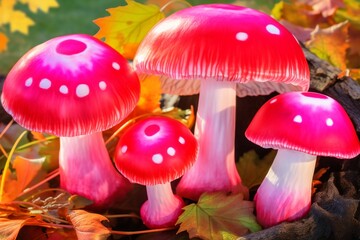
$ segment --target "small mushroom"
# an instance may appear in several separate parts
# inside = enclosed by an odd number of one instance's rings
[[[35,47],[28,52],[16,63],[7,76],[4,85],[1,100],[5,109],[14,119],[18,124],[30,130],[49,133],[60,137],[60,146],[59,163],[61,187],[73,194],[77,194],[88,198],[94,202],[93,207],[107,206],[116,196],[124,196],[130,188],[130,183],[117,172],[111,161],[103,140],[101,132],[117,124],[133,110],[139,98],[140,84],[137,76],[130,67],[126,59],[106,44],[91,36],[82,34],[72,34],[51,39]]]
[[[161,76],[162,88],[165,93],[180,95],[200,94],[194,134],[199,143],[199,154],[198,159],[194,165],[182,178],[176,190],[179,195],[196,201],[203,192],[223,191],[236,193],[242,191],[247,198],[249,190],[243,185],[235,165],[234,153],[235,131],[235,115],[236,95],[240,97],[251,95],[266,95],[274,91],[281,92],[300,90],[304,91],[308,90],[310,77],[308,66],[300,45],[291,33],[275,20],[264,13],[245,7],[228,4],[205,4],[184,9],[171,15],[159,23],[150,31],[142,42],[134,59],[134,65],[138,74],[152,74]]]
[[[115,165],[120,172],[132,182],[146,186],[148,200],[142,205],[140,213],[143,221],[146,226],[150,228],[158,228],[174,226],[184,206],[183,200],[179,197],[173,194],[171,187],[170,182],[182,176],[192,165],[196,158],[198,145],[196,140],[190,131],[182,124],[176,120],[167,117],[157,116],[153,116],[142,120],[130,127],[122,136],[116,148],[115,161]]]
[[[265,148],[271,148],[278,149],[276,157],[265,178],[258,189],[255,198],[256,211],[258,222],[264,227],[270,227],[282,222],[297,220],[303,217],[308,213],[311,203],[312,181],[317,156],[325,156],[343,159],[353,158],[360,153],[360,144],[353,125],[346,112],[338,102],[325,95],[312,92],[292,92],[278,95],[264,104],[256,114],[245,133],[246,137],[251,141]]]

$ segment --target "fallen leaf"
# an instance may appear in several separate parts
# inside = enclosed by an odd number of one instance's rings
[[[45,222],[36,218],[15,219],[0,218],[0,239],[3,240],[15,240],[17,237],[22,227],[27,226],[37,226],[41,227],[42,226],[47,227],[50,225]]]
[[[101,223],[110,221],[105,217],[99,214],[91,213],[87,212],[83,210],[72,210],[68,216],[68,221],[70,221],[75,229],[78,239],[79,240],[87,240],[92,239],[101,240],[105,240],[111,235],[111,231]]]
[[[301,0],[302,3],[312,6],[313,9],[315,14],[321,14],[324,18],[331,16],[335,13],[338,8],[340,8],[344,7],[344,1],[342,0]]]
[[[254,150],[250,150],[252,151],[247,152],[242,156],[241,156],[239,160],[236,164],[237,168],[242,180],[243,184],[250,189],[259,185],[260,185],[267,173],[274,159],[276,154],[275,150],[270,151],[265,157],[261,159]]]
[[[7,36],[4,33],[0,32],[0,53],[6,51],[7,49],[8,40]]]
[[[110,16],[105,17],[94,20],[94,23],[100,27],[99,31],[94,36],[100,39],[104,38],[105,42],[121,53],[126,59],[133,59],[136,51],[140,43],[151,28],[158,22],[166,16],[161,12],[159,7],[155,5],[146,5],[130,0],[126,0],[127,5],[114,8],[107,9]]]
[[[39,10],[40,10],[46,13],[48,12],[50,8],[54,8],[59,6],[58,2],[55,0],[40,0],[42,1],[36,0],[20,0],[20,2],[24,4],[28,4],[30,11],[34,12],[35,13]]]
[[[307,28],[293,24],[289,22],[286,20],[282,19],[282,20],[278,21],[287,29],[296,37],[298,41],[303,42],[310,40],[311,34],[311,32],[314,30],[311,28]]]
[[[15,172],[10,172],[9,170],[5,173],[6,175],[3,195],[1,196],[2,202],[9,202],[14,200],[18,197],[34,178],[38,175],[41,170],[42,165],[46,158],[33,159],[29,159],[17,156],[13,162],[12,166],[15,170]]]
[[[255,232],[261,230],[260,226],[256,221],[253,211],[254,209],[253,202],[243,200],[243,194],[229,195],[229,196],[222,192],[217,192],[215,193],[204,193],[199,199],[198,203],[194,203],[184,207],[184,211],[180,216],[177,223],[181,225],[180,226],[178,233],[185,231],[189,233],[190,238],[199,237],[204,240],[217,239],[236,239],[240,236],[242,236],[250,232]]]
[[[136,115],[140,115],[145,113],[149,113],[153,112],[160,111],[160,106],[161,92],[162,94],[161,87],[161,83],[159,77],[160,76],[148,75],[147,75],[142,78],[140,82],[141,84],[141,88],[140,97],[137,105],[135,109]]]
[[[341,8],[337,10],[334,16],[335,21],[338,23],[346,21],[349,21],[351,24],[351,26],[357,28],[357,30],[360,30],[360,2],[357,0],[345,0],[345,7]]]
[[[305,43],[309,50],[320,58],[327,61],[331,64],[343,70],[346,68],[346,51],[349,49],[348,36],[349,23],[346,21],[327,28],[321,29],[318,25],[315,29],[311,34],[311,39]]]

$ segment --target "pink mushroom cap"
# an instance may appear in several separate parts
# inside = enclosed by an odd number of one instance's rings
[[[189,95],[198,93],[200,88],[200,80],[215,79],[219,81],[227,81],[241,83],[237,85],[237,96],[256,95],[266,95],[274,91],[281,92],[298,90],[305,91],[309,89],[309,71],[307,63],[299,43],[289,31],[273,18],[259,11],[244,7],[228,4],[204,4],[180,10],[161,21],[149,32],[141,44],[134,59],[134,66],[138,73],[162,75],[163,91],[167,93]]]
[[[130,113],[135,106],[139,98],[140,86],[137,75],[133,72],[126,59],[111,47],[92,36],[81,34],[72,34],[51,39],[35,47],[26,53],[15,65],[8,74],[4,84],[1,100],[5,110],[13,116],[14,120],[25,128],[40,132],[45,132],[60,136],[68,137],[89,134],[102,131],[110,128],[118,123]]]
[[[129,128],[122,136],[118,143],[115,158],[115,163],[118,170],[127,178],[132,182],[144,185],[152,185],[163,184],[174,180],[182,176],[192,165],[195,161],[197,155],[198,145],[195,138],[187,127],[176,120],[167,117],[157,116],[149,117],[138,122]]]
[[[356,157],[360,152],[360,143],[353,125],[345,110],[337,101],[323,94],[311,92],[291,92],[278,95],[266,102],[259,110],[248,127],[245,133],[246,137],[251,141],[265,148],[284,149],[294,150],[306,153],[311,155],[330,156],[344,159]]]

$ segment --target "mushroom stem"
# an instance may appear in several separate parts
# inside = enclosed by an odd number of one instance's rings
[[[70,193],[80,195],[93,201],[92,207],[98,208],[107,207],[116,200],[120,199],[125,196],[127,192],[131,189],[131,185],[129,181],[116,171],[116,170],[112,163],[105,145],[101,131],[93,134],[73,137],[61,137],[60,140],[59,166],[61,187]]]
[[[242,185],[241,179],[236,168],[234,156],[235,126],[235,120],[236,116],[235,112],[236,102],[236,83],[223,81],[208,80],[201,83],[198,109],[195,128],[195,136],[198,140],[199,146],[198,158],[193,166],[182,178],[177,188],[177,195],[194,200],[198,200],[201,194],[205,192],[225,191],[234,193],[243,192],[246,199],[248,196],[248,189]]]
[[[142,205],[140,213],[143,221],[146,226],[150,228],[159,228],[170,227],[175,225],[178,218],[182,212],[182,209],[185,205],[181,198],[173,194],[172,189],[170,183],[164,183],[166,184],[150,185],[146,186],[148,200]]]
[[[270,227],[278,224],[284,221],[292,221],[297,220],[305,216],[309,211],[311,203],[312,182],[316,161],[316,156],[292,150],[279,149],[274,161],[267,174],[257,191],[255,198],[255,202],[258,222],[264,227]]]

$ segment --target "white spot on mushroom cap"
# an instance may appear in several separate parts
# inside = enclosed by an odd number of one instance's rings
[[[173,147],[169,147],[167,150],[168,155],[173,156],[174,156],[176,152],[174,148]]]
[[[30,87],[31,86],[33,82],[33,78],[31,77],[29,77],[25,82],[25,86],[28,87]]]
[[[127,152],[128,148],[127,145],[125,145],[121,147],[121,151],[123,154]]]
[[[85,96],[89,95],[90,91],[89,86],[85,84],[79,84],[76,88],[76,95],[81,98],[81,97],[85,97]]]
[[[236,35],[236,39],[240,41],[246,41],[248,38],[248,34],[244,32],[238,32]]]
[[[271,24],[269,24],[266,26],[266,30],[271,34],[278,35],[280,35],[280,30],[275,26]]]
[[[269,103],[271,104],[275,104],[273,103],[277,102],[277,98],[272,99]]]
[[[333,126],[334,123],[332,119],[331,118],[327,118],[326,121],[326,125],[330,127]]]
[[[102,81],[100,81],[99,84],[99,88],[102,90],[106,90],[107,86],[106,82]]]
[[[64,85],[62,85],[62,87],[61,85],[59,89],[60,93],[67,94],[68,94],[68,87]]]
[[[120,66],[117,62],[113,62],[112,65],[112,67],[116,70],[120,70]]]
[[[163,161],[163,156],[160,154],[154,154],[152,157],[152,161],[157,164],[161,164]]]
[[[293,120],[294,122],[298,123],[302,123],[302,119],[301,115],[296,115]]]
[[[39,87],[43,89],[49,89],[51,86],[51,81],[49,79],[45,78],[41,80],[39,84]]]
[[[178,141],[180,142],[178,143],[185,144],[185,139],[183,137],[179,137]]]

